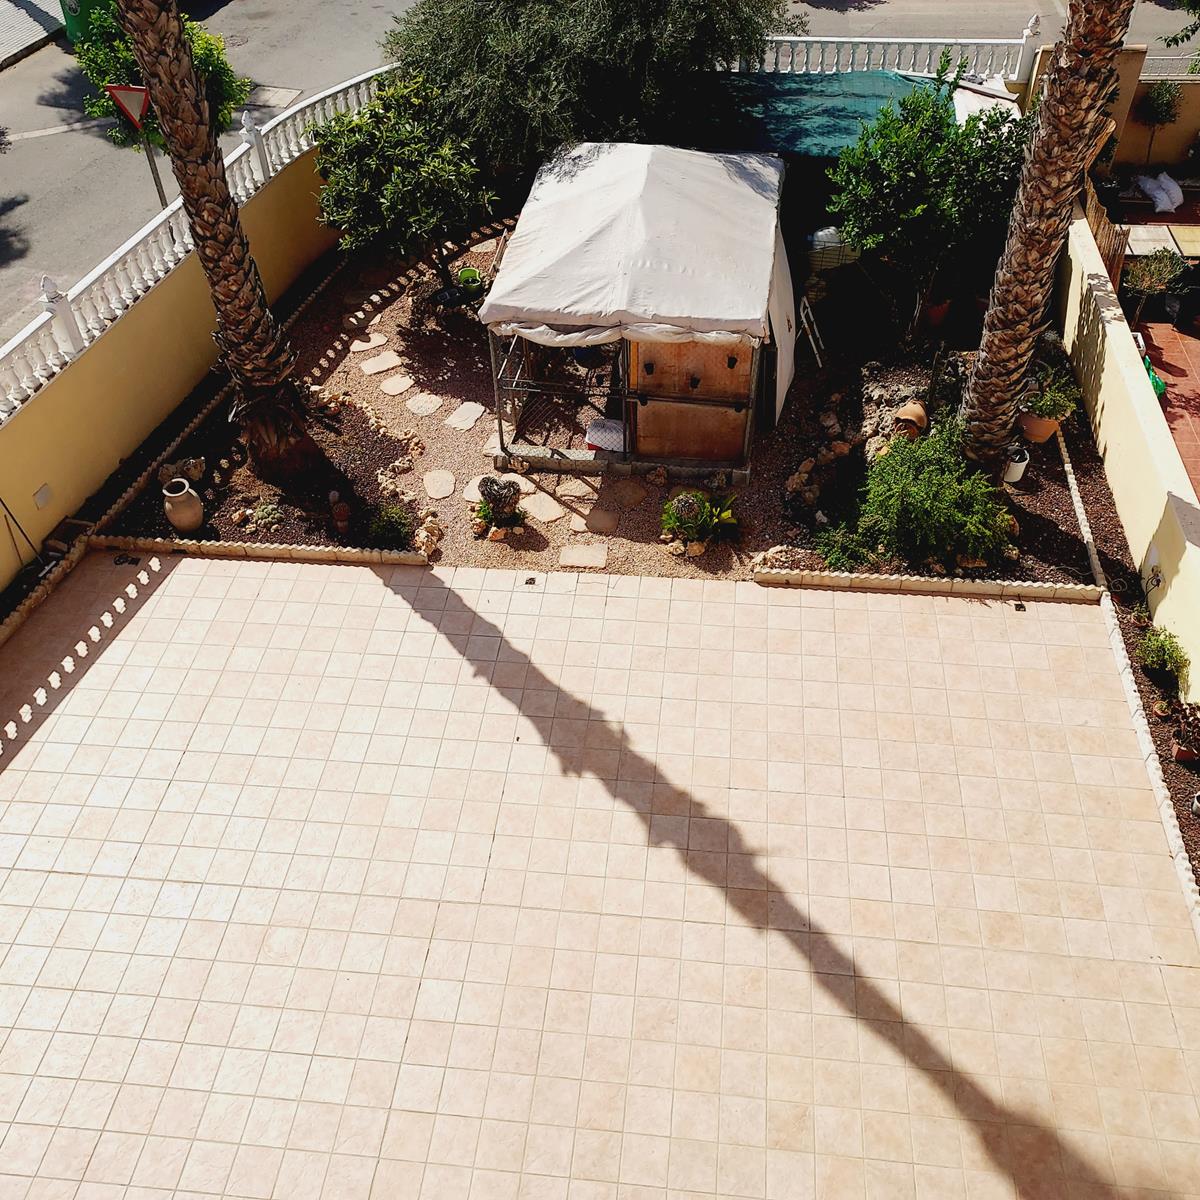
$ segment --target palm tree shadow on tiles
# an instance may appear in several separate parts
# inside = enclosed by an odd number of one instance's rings
[[[946,1045],[938,1045],[925,1030],[906,1021],[895,998],[877,980],[860,973],[845,940],[816,922],[795,894],[771,878],[736,824],[664,776],[656,763],[636,750],[620,721],[612,721],[549,678],[489,620],[477,612],[433,572],[425,572],[417,589],[398,583],[388,585],[408,597],[414,611],[434,626],[476,674],[516,705],[567,776],[597,779],[612,798],[639,818],[649,846],[674,849],[692,879],[718,891],[725,902],[747,925],[786,942],[795,965],[808,967],[814,985],[835,1008],[852,1017],[886,1046],[893,1060],[918,1073],[924,1089],[938,1093],[942,1110],[953,1110],[971,1126],[978,1144],[977,1164],[1009,1177],[1016,1197],[1056,1199],[1109,1196],[1112,1168],[1109,1161],[1093,1162],[1055,1128],[1008,1105],[984,1089],[978,1079],[955,1068]],[[556,732],[556,721],[569,714],[572,730],[587,722],[582,746],[576,733]],[[695,822],[705,822],[705,850],[692,846],[689,833]]]

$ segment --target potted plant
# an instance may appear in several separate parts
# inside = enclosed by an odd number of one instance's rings
[[[1061,423],[1076,409],[1080,395],[1079,386],[1069,368],[1061,365],[1045,365],[1038,371],[1033,386],[1028,392],[1019,420],[1022,432],[1028,441],[1035,444],[1044,443],[1057,432]]]
[[[1136,648],[1136,657],[1150,679],[1159,686],[1175,691],[1186,677],[1190,662],[1189,658],[1176,636],[1168,630],[1152,625],[1143,634]]]
[[[1140,98],[1135,108],[1136,119],[1150,129],[1145,162],[1150,164],[1155,137],[1159,129],[1170,125],[1179,119],[1182,97],[1182,87],[1176,80],[1162,79],[1150,85]]]
[[[1144,602],[1140,602],[1132,608],[1131,616],[1131,620],[1136,627],[1143,629],[1148,628],[1150,624],[1150,614],[1147,606]]]
[[[1176,251],[1164,248],[1131,259],[1122,279],[1122,289],[1126,294],[1136,297],[1137,302],[1130,323],[1135,329],[1140,322],[1146,302],[1150,297],[1166,293],[1188,270],[1187,261]]]
[[[1019,444],[1015,444],[1009,448],[1003,479],[1005,483],[1017,483],[1022,479],[1030,460],[1029,450]]]
[[[1200,706],[1193,704],[1180,704],[1178,720],[1172,736],[1172,756],[1175,762],[1192,764],[1200,760]]]
[[[1152,704],[1152,712],[1159,720],[1166,721],[1172,716],[1173,710],[1171,702],[1164,698],[1159,698]]]

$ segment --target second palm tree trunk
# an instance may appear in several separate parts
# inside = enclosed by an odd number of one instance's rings
[[[1035,130],[1026,154],[1007,239],[991,291],[980,349],[970,374],[962,410],[968,456],[989,464],[999,463],[1011,438],[1026,377],[1053,290],[1057,257],[1066,239],[1074,203],[1098,130],[1105,119],[1104,108],[1116,80],[1116,61],[1129,25],[1134,0],[1071,0],[1064,38],[1055,46],[1047,83],[1040,102]]]

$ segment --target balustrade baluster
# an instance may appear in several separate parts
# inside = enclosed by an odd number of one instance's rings
[[[9,406],[5,411],[13,411],[28,395],[22,383],[20,375],[16,371],[10,358],[0,359],[0,401],[4,401]],[[4,409],[4,404],[0,404],[0,409]]]
[[[52,378],[69,360],[54,335],[52,325],[48,322],[37,338],[37,343],[45,363],[46,379]]]
[[[95,338],[104,327],[104,323],[89,289],[76,298],[74,305],[84,331],[85,339],[88,343]]]

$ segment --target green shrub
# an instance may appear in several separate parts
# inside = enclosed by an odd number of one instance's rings
[[[317,150],[317,168],[323,180],[319,201],[321,221],[340,231],[340,245],[349,251],[379,241],[403,255],[424,253],[432,243],[444,282],[451,283],[441,244],[448,235],[488,210],[494,197],[477,182],[478,169],[465,144],[447,136],[431,116],[436,92],[416,78],[383,84],[370,102],[354,112],[342,113],[310,131]]]
[[[1045,366],[1038,372],[1035,389],[1026,397],[1024,404],[1025,410],[1034,416],[1061,421],[1070,416],[1076,409],[1081,397],[1081,390],[1069,366]]]
[[[115,118],[117,122],[107,135],[118,146],[138,146],[141,135],[104,90],[106,84],[145,85],[130,42],[117,18],[117,0],[108,0],[91,11],[86,34],[75,47],[80,70],[97,92],[83,99],[83,111],[92,118]],[[208,31],[199,23],[183,15],[184,36],[190,48],[197,74],[204,87],[211,123],[215,133],[220,134],[230,128],[235,110],[245,105],[250,91],[250,80],[237,75],[226,55],[224,39]],[[151,143],[161,147],[164,143],[153,106],[142,123]]]
[[[371,546],[378,549],[401,550],[411,549],[416,522],[413,512],[404,505],[387,504],[381,505],[370,521],[369,534]]]
[[[706,541],[735,536],[737,529],[737,519],[732,510],[735,496],[711,496],[699,489],[684,491],[666,502],[662,511],[661,524],[663,532],[683,541]]]
[[[960,558],[988,561],[997,556],[1008,542],[1013,522],[996,487],[962,456],[962,424],[955,418],[937,421],[926,438],[911,441],[900,437],[869,467],[856,529],[829,530],[819,542],[823,554],[832,554],[840,569],[879,557],[895,556],[919,566],[932,559],[952,566]]]
[[[1186,680],[1190,662],[1189,657],[1176,636],[1168,630],[1153,625],[1143,633],[1136,650],[1136,657],[1146,671],[1156,671],[1171,675],[1181,684]]]

